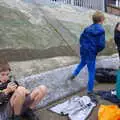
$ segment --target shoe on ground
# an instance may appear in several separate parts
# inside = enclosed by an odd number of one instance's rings
[[[15,120],[11,117],[9,118],[7,119],[9,120]]]
[[[22,117],[27,118],[29,120],[40,120],[38,116],[36,116],[36,115],[32,109],[28,108],[22,115]]]
[[[97,104],[98,102],[97,98],[94,92],[87,92],[87,94],[91,99],[91,101]]]
[[[24,120],[20,117],[22,116],[15,115],[14,117],[11,117],[7,120]]]
[[[74,80],[76,76],[72,75],[70,76],[69,76],[68,80]]]

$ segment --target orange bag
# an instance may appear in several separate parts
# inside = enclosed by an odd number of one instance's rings
[[[114,105],[100,105],[100,107],[98,113],[98,120],[120,120],[120,108],[118,106]]]

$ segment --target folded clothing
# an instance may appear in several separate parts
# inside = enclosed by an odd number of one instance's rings
[[[85,96],[81,97],[77,96],[76,96],[72,97],[72,98],[68,100],[63,103],[57,105],[49,109],[52,111],[62,115],[68,115],[69,119],[72,120],[83,120],[87,119],[87,118],[91,113],[91,112],[96,105],[96,103],[92,102],[90,98],[91,97]]]

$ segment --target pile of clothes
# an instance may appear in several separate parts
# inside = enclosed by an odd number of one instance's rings
[[[84,120],[88,118],[88,117],[91,113],[93,109],[96,105],[96,103],[91,101],[91,98],[88,96],[78,97],[80,96],[76,96],[72,97],[72,98],[68,100],[63,103],[57,105],[49,109],[53,112],[55,112],[62,115],[67,115],[70,120]]]
[[[94,99],[89,96],[81,96],[83,97],[77,96],[73,96],[73,97],[64,102],[52,107],[52,108],[48,109],[51,111],[59,114],[62,115],[69,116],[67,117],[71,120],[87,120],[89,116],[90,116],[93,109],[97,106],[97,101],[96,103],[97,99],[95,102],[96,96]],[[118,99],[116,95],[116,91],[114,88],[113,90],[103,91],[99,90],[101,91],[97,91],[93,94],[100,96],[101,99],[107,100],[111,102],[117,104],[115,105],[100,105],[98,112],[98,120],[120,120],[120,107],[119,109],[120,104],[120,100],[119,97]]]

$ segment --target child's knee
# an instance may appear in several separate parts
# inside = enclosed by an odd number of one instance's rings
[[[16,96],[21,98],[25,98],[26,93],[25,92],[25,88],[21,86],[20,86],[16,89],[15,94]]]
[[[47,87],[43,85],[40,85],[39,87],[42,92],[47,93]]]
[[[33,90],[33,93],[32,91],[31,96],[33,99],[38,96],[41,98],[42,98],[47,94],[47,90],[46,86],[42,85],[39,86]]]
[[[43,85],[41,85],[37,88],[39,88],[39,93],[40,91],[43,95],[47,94],[47,87]]]
[[[11,99],[10,100],[11,106],[13,106],[17,104],[23,104],[25,100],[25,94],[21,91],[18,89],[13,95]]]

